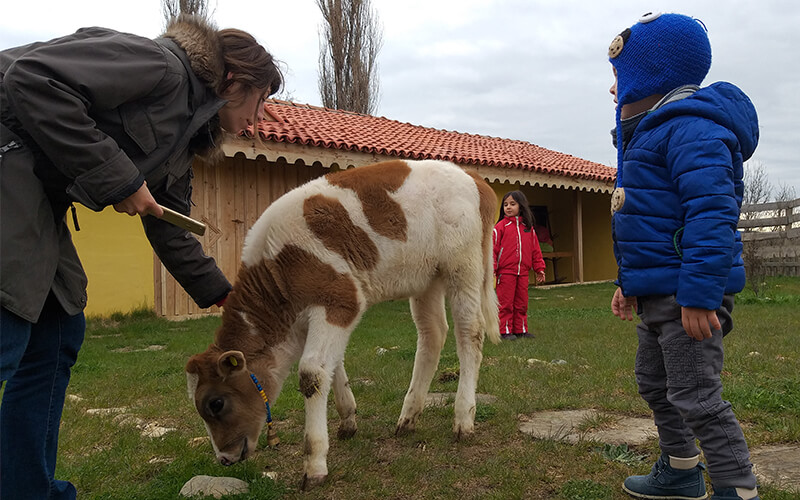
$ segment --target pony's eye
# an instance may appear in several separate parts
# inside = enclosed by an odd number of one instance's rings
[[[661,16],[662,12],[647,12],[640,17],[639,22],[642,23],[648,23],[656,19]]]
[[[209,409],[212,415],[217,415],[221,412],[224,407],[224,400],[221,398],[217,398],[209,402]]]

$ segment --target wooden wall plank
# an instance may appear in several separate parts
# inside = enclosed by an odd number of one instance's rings
[[[233,230],[232,241],[233,259],[235,263],[241,262],[241,249],[244,238],[246,219],[245,210],[246,188],[244,180],[244,165],[245,159],[241,156],[234,157],[233,180],[233,190],[232,194],[233,202],[233,214],[231,222]]]
[[[245,189],[244,219],[245,232],[251,228],[261,213],[258,208],[258,174],[259,164],[264,163],[264,159],[253,162],[248,162],[244,171]]]
[[[227,158],[221,165],[211,165],[195,162],[194,169],[192,217],[205,222],[208,226],[206,234],[199,239],[207,255],[213,257],[222,271],[231,281],[235,280],[241,258],[241,252],[247,232],[271,203],[293,188],[327,172],[324,167],[288,164],[284,161],[270,162],[264,159],[248,160],[242,154],[232,158]],[[201,310],[154,256],[154,278],[156,290],[156,314],[171,319],[181,319],[219,313],[220,309],[216,306]]]
[[[262,158],[258,163],[257,170],[257,209],[258,213],[257,217],[259,217],[273,201],[269,192],[270,186],[269,178],[270,174],[270,164]]]

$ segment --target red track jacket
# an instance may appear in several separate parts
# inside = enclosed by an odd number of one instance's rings
[[[539,243],[535,232],[532,228],[527,232],[521,218],[517,216],[504,218],[496,224],[493,230],[493,257],[495,275],[506,274],[520,275],[529,273],[532,267],[536,273],[546,270]]]

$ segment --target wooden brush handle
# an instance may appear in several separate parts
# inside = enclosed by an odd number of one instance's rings
[[[202,237],[205,233],[206,227],[204,223],[183,215],[166,207],[159,205],[163,210],[163,214],[160,218],[165,221],[179,227],[198,235]]]

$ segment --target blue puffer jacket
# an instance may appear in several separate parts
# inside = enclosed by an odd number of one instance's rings
[[[619,268],[618,283],[625,296],[676,295],[679,305],[714,310],[720,307],[723,295],[742,291],[745,281],[741,239],[737,229],[743,192],[743,163],[754,153],[759,135],[756,111],[749,99],[740,89],[730,83],[720,82],[699,90],[690,96],[656,109],[642,119],[625,148],[617,179],[617,189],[612,200],[614,249]]]

